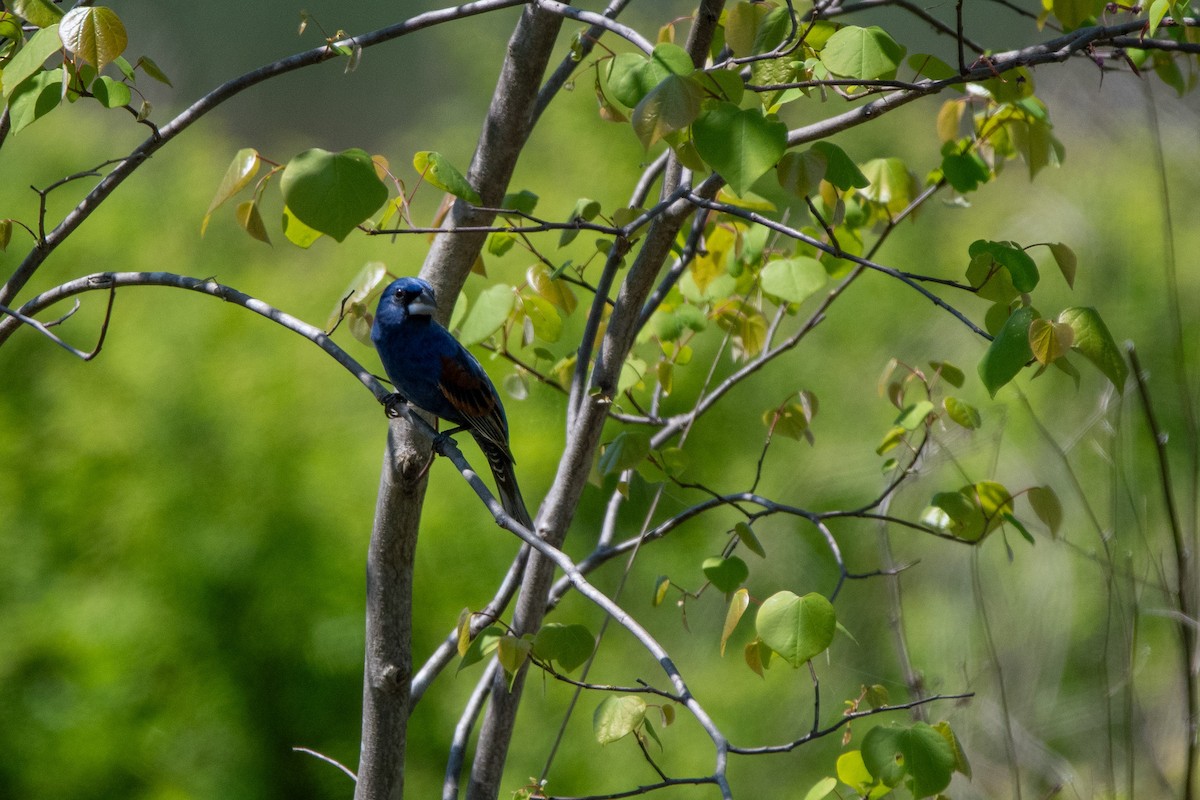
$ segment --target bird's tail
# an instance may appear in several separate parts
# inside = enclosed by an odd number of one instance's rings
[[[519,488],[511,456],[503,449],[488,441],[479,441],[482,450],[487,459],[495,481],[499,501],[507,513],[529,530],[533,530],[533,523]]]

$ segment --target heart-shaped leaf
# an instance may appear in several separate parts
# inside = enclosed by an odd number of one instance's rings
[[[368,153],[356,147],[336,154],[317,147],[295,156],[284,169],[280,184],[286,205],[297,219],[309,227],[340,241],[385,203],[389,192],[378,176],[375,165]]]
[[[702,565],[702,569],[707,579],[720,591],[727,594],[734,591],[744,582],[749,575],[749,568],[743,560],[736,556],[725,558],[717,557],[706,559]]]
[[[799,667],[829,647],[836,630],[836,616],[832,604],[824,597],[816,593],[810,593],[802,597],[787,591],[780,591],[763,602],[756,617],[756,629],[762,641],[794,667]]]
[[[1128,368],[1113,337],[1097,311],[1090,307],[1075,307],[1063,310],[1058,317],[1058,322],[1068,325],[1074,332],[1073,348],[1089,359],[1113,384],[1119,390],[1123,387],[1128,374]]]
[[[78,58],[99,70],[119,56],[127,46],[128,40],[125,28],[119,17],[112,9],[102,6],[77,6],[63,16],[59,24],[59,37],[64,47]]]
[[[740,195],[779,161],[786,149],[787,126],[775,118],[767,118],[759,109],[741,109],[732,103],[723,101],[716,104],[702,114],[692,125],[693,138],[700,156],[727,181],[732,189]]]

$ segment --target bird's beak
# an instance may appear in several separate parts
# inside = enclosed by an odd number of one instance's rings
[[[435,315],[437,308],[437,302],[434,292],[430,289],[425,289],[419,296],[409,303],[408,310],[410,315],[422,315],[431,317]]]

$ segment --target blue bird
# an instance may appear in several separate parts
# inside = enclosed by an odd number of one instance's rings
[[[450,422],[471,434],[487,459],[496,483],[498,498],[507,513],[527,528],[532,528],[532,522],[519,489],[514,470],[515,461],[509,445],[507,419],[497,391],[480,364],[447,330],[432,318],[438,307],[434,291],[429,282],[413,277],[400,277],[383,290],[370,334],[387,374],[398,392],[413,405]]]

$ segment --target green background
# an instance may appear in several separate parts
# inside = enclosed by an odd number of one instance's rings
[[[250,313],[202,295],[151,287],[120,290],[104,353],[86,365],[27,329],[0,348],[0,757],[0,798],[325,798],[351,794],[345,775],[292,747],[308,747],[355,767],[361,695],[364,560],[387,421],[369,393],[314,346]],[[1056,462],[1010,390],[991,402],[973,372],[984,345],[909,289],[872,275],[854,287],[809,342],[698,425],[687,443],[689,478],[728,492],[750,485],[764,432],[760,414],[801,387],[821,398],[815,444],[774,443],[760,493],[815,509],[864,504],[884,487],[874,449],[895,413],[875,388],[886,361],[951,360],[969,373],[963,396],[984,411],[984,431],[954,436],[891,510],[914,518],[934,492],[993,475],[1014,488],[1050,483],[1068,505],[1062,539],[990,541],[977,551],[899,530],[891,535],[897,563],[920,562],[904,578],[913,657],[935,692],[977,691],[972,704],[935,706],[932,717],[952,719],[975,769],[974,783],[955,783],[954,797],[978,797],[1007,780],[994,665],[987,660],[972,586],[975,567],[1000,657],[1027,787],[1070,784],[1081,797],[1098,796],[1110,773],[1133,761],[1141,788],[1180,774],[1178,658],[1160,587],[1166,540],[1144,429],[1130,396],[1122,409],[1090,367],[1079,390],[1063,375],[1018,380],[1060,442],[1070,444],[1091,503],[1100,511],[1119,574],[1106,583],[1101,544]],[[364,147],[403,169],[417,150],[436,149],[465,168],[515,11],[424,32],[367,52],[358,71],[346,75],[336,61],[253,89],[195,126],[147,163],[49,259],[23,297],[90,271],[161,270],[217,279],[320,326],[364,263],[382,260],[394,274],[414,274],[428,245],[422,237],[323,239],[307,250],[250,241],[223,207],[202,239],[199,222],[233,152],[249,145],[281,163],[306,147]],[[885,264],[941,277],[961,276],[974,238],[1067,242],[1079,253],[1079,280],[1070,292],[1041,247],[1042,304],[1098,306],[1118,341],[1135,340],[1150,370],[1165,428],[1185,442],[1164,312],[1164,192],[1147,114],[1160,116],[1190,365],[1195,366],[1197,274],[1193,199],[1198,186],[1195,100],[1076,64],[1037,73],[1068,162],[1031,183],[1016,162],[967,209],[936,203],[900,229],[879,256]],[[760,680],[739,659],[752,627],[744,621],[723,660],[716,653],[726,605],[712,590],[685,606],[649,604],[657,574],[696,589],[703,558],[717,554],[737,516],[726,512],[691,522],[640,557],[621,602],[671,648],[696,691],[736,744],[779,743],[806,731],[813,709],[808,673],[777,664]],[[160,3],[115,3],[131,32],[130,52],[151,54],[176,84],[148,89],[161,121],[209,87],[267,61],[320,43],[320,34],[295,37],[296,9],[284,2],[212,5],[199,20]],[[434,463],[419,549],[414,657],[419,662],[453,626],[462,607],[480,608],[515,550],[446,463]],[[590,82],[580,79],[536,133],[512,187],[537,192],[544,217],[564,217],[580,195],[619,207],[643,159],[633,132],[596,119]],[[30,190],[130,150],[146,133],[121,114],[76,103],[8,139],[0,156],[0,216],[36,220],[38,198]],[[862,684],[880,683],[905,696],[890,640],[886,586],[877,580],[849,582],[836,603],[846,629],[819,663],[826,723]],[[617,790],[655,777],[628,740],[600,748],[590,733],[595,698],[584,696],[550,776],[550,789],[568,794]],[[750,593],[832,591],[837,571],[813,530],[781,517],[755,527],[770,559],[751,562]],[[456,716],[479,671],[443,674],[415,710],[409,752],[411,797],[437,794]],[[535,382],[525,400],[506,399],[524,494],[535,505],[549,486],[562,443],[563,398]],[[931,98],[836,140],[858,160],[901,154],[919,175],[938,163]],[[730,777],[750,795],[802,794],[842,752],[836,735],[785,756],[735,759]],[[512,790],[540,772],[570,693],[565,686],[531,677],[506,784]],[[707,740],[689,720],[667,729],[659,762],[678,777],[712,770]],[[610,632],[590,679],[621,683],[660,675],[623,633]],[[1115,648],[1128,659],[1137,699],[1130,709],[1109,698],[1096,664],[1137,613],[1138,640]],[[308,5],[323,27],[355,32],[395,19],[390,4]],[[856,522],[835,529],[852,571],[878,568],[877,528]],[[590,550],[607,494],[590,487],[567,544],[574,554]],[[85,350],[95,341],[104,301],[95,293],[58,333]],[[516,250],[467,283],[469,297],[497,279],[518,284],[532,259]],[[636,486],[621,518],[623,536],[634,534],[647,508],[644,487]],[[51,222],[83,196],[87,180],[51,194]],[[554,618],[600,626],[599,614],[575,597]],[[701,381],[717,337],[708,337],[677,395]],[[659,517],[699,501],[700,495],[668,487]],[[9,275],[30,242],[16,230],[0,271]],[[341,330],[339,342],[377,372],[375,356]],[[426,221],[440,198],[425,186],[413,216]],[[598,586],[613,591],[624,561],[596,574]],[[513,370],[480,353],[498,383]],[[267,221],[273,233],[279,194],[269,189]],[[964,298],[960,306],[980,320],[986,304]],[[1103,405],[1118,428],[1111,440],[1099,419]],[[1122,470],[1116,483],[1103,462],[1111,456]],[[711,796],[711,789],[683,790],[672,796]]]

